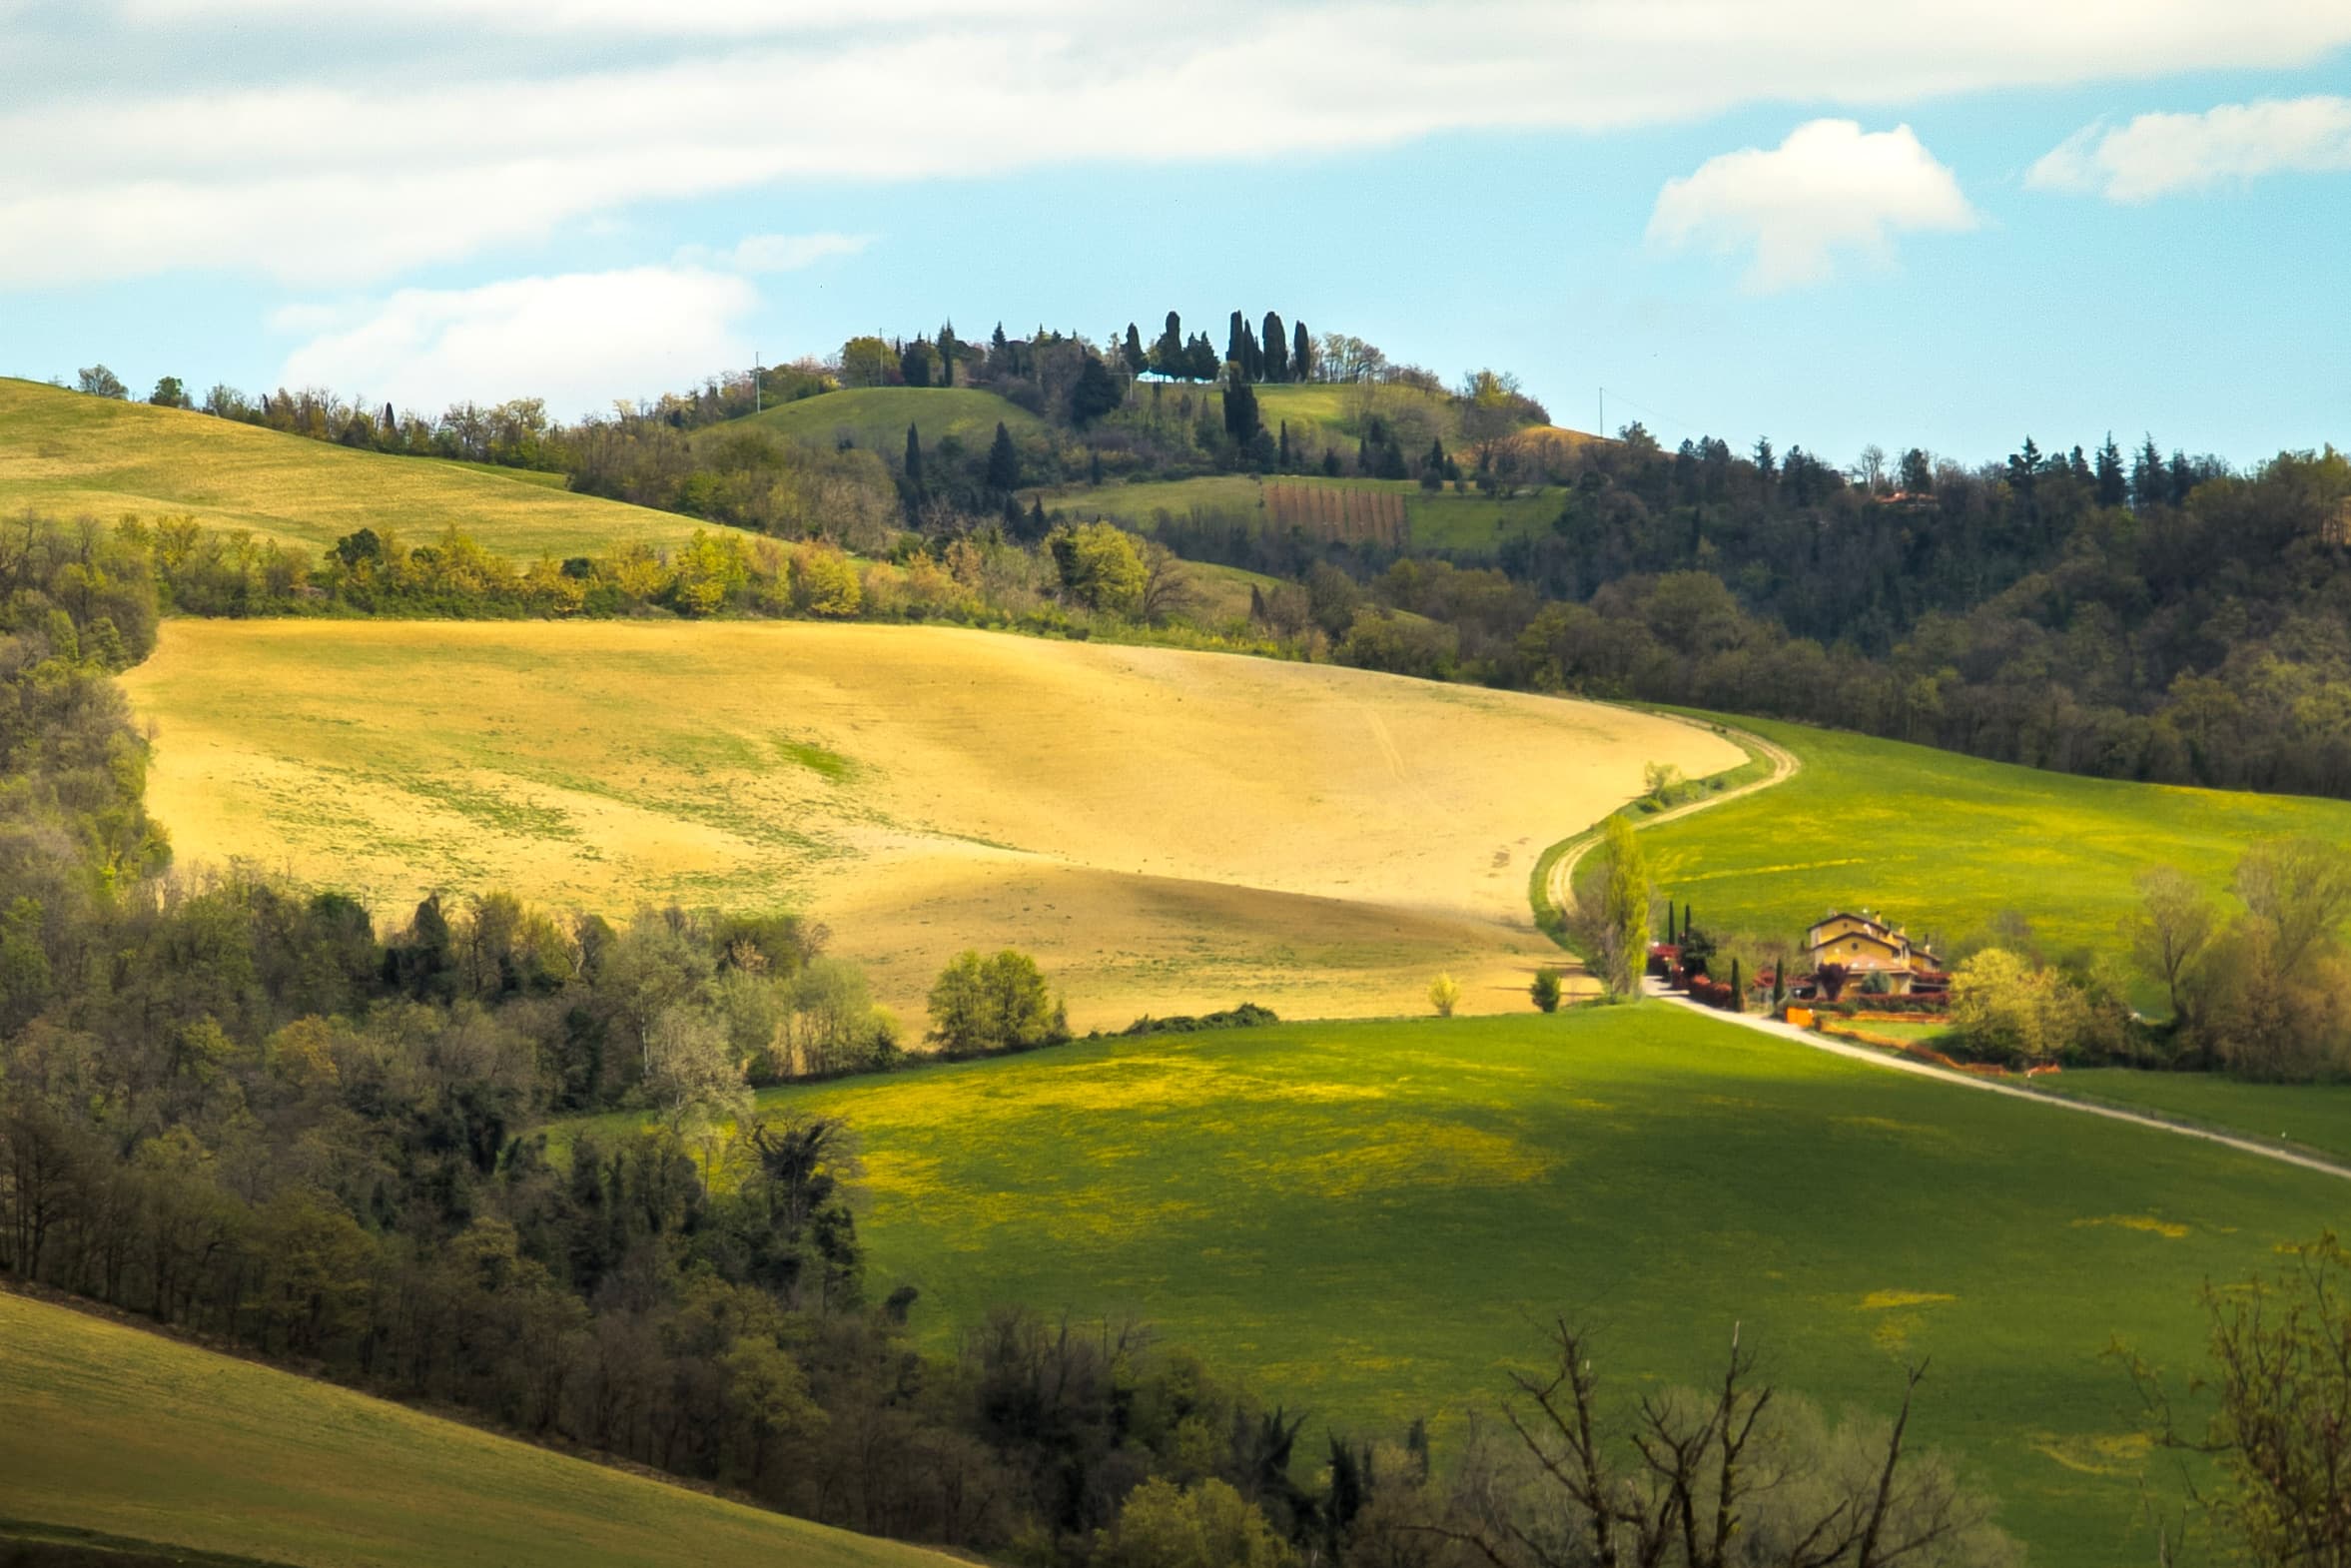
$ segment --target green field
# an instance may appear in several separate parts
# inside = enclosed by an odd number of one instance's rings
[[[1552,487],[1494,500],[1476,492],[1425,492],[1416,482],[1286,475],[1265,479],[1244,473],[1098,486],[1075,486],[1044,492],[1045,506],[1079,517],[1107,516],[1138,529],[1150,529],[1162,511],[1179,519],[1195,512],[1249,516],[1264,526],[1268,521],[1263,490],[1267,483],[1298,484],[1395,493],[1403,496],[1411,541],[1415,546],[1476,552],[1491,549],[1507,536],[1547,530],[1563,505],[1563,493]]]
[[[323,547],[363,526],[396,531],[417,544],[453,525],[495,552],[517,557],[593,553],[626,541],[682,539],[703,523],[679,516],[567,492],[558,477],[471,464],[361,451],[187,411],[89,396],[29,382],[0,379],[0,514],[31,509],[63,519],[189,514],[212,526],[250,529],[294,544]]]
[[[2300,1147],[2351,1164],[2351,1085],[2281,1085],[2240,1082],[2208,1074],[2143,1072],[2124,1069],[2068,1070],[2035,1086],[2048,1093],[2150,1112],[2165,1118]]]
[[[941,1345],[992,1301],[1137,1315],[1336,1429],[1391,1432],[1426,1413],[1445,1442],[1537,1347],[1543,1314],[1560,1308],[1596,1326],[1620,1386],[1701,1377],[1736,1318],[1778,1381],[1826,1404],[1887,1408],[1904,1356],[1935,1359],[1922,1428],[2003,1498],[2005,1519],[2045,1564],[2109,1564],[2149,1549],[2132,1531],[2144,1437],[2129,1380],[2100,1353],[2116,1333],[2175,1366],[2198,1351],[2197,1284],[2262,1266],[2274,1244],[2338,1220],[2349,1192],[2340,1181],[2181,1139],[1885,1072],[1661,1006],[1466,1021],[1286,1026],[1227,1035],[1088,1044],[1024,1058],[767,1095],[847,1117],[864,1143],[873,1288],[919,1283],[918,1321]]]
[[[468,1565],[504,1568],[645,1568],[718,1562],[786,1562],[816,1568],[917,1568],[951,1561],[940,1554],[808,1524],[529,1446],[328,1385],[14,1295],[0,1293],[0,1540],[50,1526],[276,1563],[338,1568]]]
[[[1923,747],[1783,723],[1742,718],[1725,720],[1787,746],[1804,760],[1803,770],[1776,787],[1645,830],[1642,837],[1658,887],[1678,902],[1692,902],[1700,925],[1714,932],[1794,940],[1831,908],[1867,907],[1945,946],[1964,940],[2005,909],[2023,913],[2045,951],[2121,951],[2117,925],[2139,900],[2133,876],[2148,865],[2171,864],[2215,890],[2225,890],[2242,850],[2260,838],[2298,833],[2351,841],[2351,802],[2137,784],[2033,770]]]
[[[926,451],[951,434],[972,450],[984,451],[1000,420],[1017,436],[1040,434],[1047,428],[1036,416],[994,392],[971,389],[870,388],[845,390],[791,401],[758,413],[705,428],[697,437],[709,441],[727,432],[756,429],[826,446],[834,445],[845,436],[858,446],[881,452],[894,459],[902,452],[908,425],[919,427]]]

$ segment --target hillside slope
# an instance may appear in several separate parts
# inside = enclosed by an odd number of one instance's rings
[[[2142,784],[2046,772],[1924,747],[1799,725],[1743,718],[1729,720],[1794,750],[1806,766],[1784,785],[1644,831],[1642,838],[1661,892],[1696,905],[1700,924],[1724,937],[1745,933],[1792,941],[1831,908],[1869,907],[1951,945],[1981,931],[2002,911],[2015,910],[2052,955],[2083,948],[2123,956],[2116,925],[2139,901],[2134,876],[2151,865],[2173,865],[2224,896],[2240,854],[2262,837],[2308,834],[2351,843],[2351,802]]]
[[[1557,1311],[1593,1327],[1617,1392],[1703,1379],[1736,1321],[1778,1385],[1822,1404],[1890,1412],[1905,1359],[1932,1359],[1917,1432],[2000,1496],[2003,1520],[2044,1568],[2089,1568],[2141,1558],[2139,1475],[2162,1497],[2177,1471],[2147,1447],[2130,1377],[2102,1353],[2115,1335],[2179,1373],[2202,1354],[2197,1287],[2273,1266],[2276,1243],[2313,1236],[2342,1212],[2342,1180],[2173,1136],[1886,1072],[1660,1004],[1472,1020],[1326,1024],[1075,1046],[1035,1056],[764,1094],[762,1104],[836,1113],[858,1133],[871,1202],[859,1215],[875,1281],[919,1283],[926,1327],[944,1343],[994,1302],[1140,1318],[1339,1433],[1393,1439],[1417,1416],[1433,1420],[1440,1454],[1457,1452],[1465,1414],[1492,1407]]]
[[[867,388],[842,390],[781,404],[765,411],[705,427],[695,438],[705,443],[731,432],[753,429],[831,447],[844,439],[895,458],[902,450],[908,425],[917,427],[927,450],[951,434],[970,449],[985,450],[999,421],[1017,436],[1044,430],[1043,421],[995,392],[970,389]]]
[[[954,1560],[938,1553],[808,1524],[526,1445],[352,1392],[3,1292],[0,1296],[0,1538],[45,1525],[278,1563],[333,1568],[661,1568],[718,1562],[786,1562],[811,1568],[938,1568]]]
[[[867,963],[883,999],[914,1016],[943,962],[964,947],[1032,949],[1066,989],[1080,1029],[1253,1000],[1306,1017],[1420,1013],[1433,974],[1452,970],[1475,1011],[1522,1008],[1532,969],[1559,956],[1532,928],[1524,891],[1534,855],[1639,792],[1645,763],[1669,760],[1695,776],[1739,763],[1738,749],[1693,725],[1593,705],[1275,661],[920,627],[754,623],[440,624],[176,621],[124,686],[159,731],[148,800],[187,862],[243,857],[365,895],[383,915],[400,914],[425,891],[509,888],[531,900],[615,912],[668,901],[808,909],[832,927],[836,951]]]
[[[699,524],[694,519],[570,493],[561,486],[467,464],[356,450],[188,411],[83,395],[30,382],[0,379],[0,514],[33,509],[67,521],[88,514],[109,525],[122,515],[192,515],[212,526],[248,529],[296,544],[321,548],[362,527],[395,530],[416,544],[453,525],[495,552],[516,557],[594,553],[628,541],[683,539]]]

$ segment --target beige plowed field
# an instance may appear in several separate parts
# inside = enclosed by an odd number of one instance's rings
[[[1463,982],[1465,1012],[1522,1009],[1532,969],[1557,957],[1527,919],[1526,878],[1539,851],[1637,793],[1646,761],[1672,761],[1694,777],[1739,763],[1737,749],[1697,728],[1592,705],[1245,658],[1056,642],[940,628],[739,624],[172,622],[156,655],[124,681],[158,740],[148,799],[188,864],[243,859],[362,895],[389,920],[433,886],[456,893],[503,886],[535,902],[615,913],[662,902],[801,909],[831,926],[834,951],[869,965],[879,994],[919,1024],[923,992],[943,961],[965,946],[1028,948],[1064,989],[1079,1029],[1253,1000],[1289,1016],[1347,1017],[1422,1012],[1429,978],[1447,969]]]

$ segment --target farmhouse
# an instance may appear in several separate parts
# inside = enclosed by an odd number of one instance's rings
[[[1884,976],[1885,989],[1899,995],[1948,990],[1948,978],[1941,959],[1923,944],[1913,942],[1903,929],[1890,926],[1867,911],[1857,913],[1833,912],[1807,930],[1804,944],[1806,960],[1816,975],[1826,965],[1838,965],[1849,976],[1848,984],[1869,985],[1871,976]]]

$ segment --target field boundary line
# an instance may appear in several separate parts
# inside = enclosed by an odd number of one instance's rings
[[[1893,1057],[1860,1045],[1837,1041],[1765,1016],[1725,1012],[1668,991],[1662,981],[1648,976],[1643,985],[1648,996],[1729,1025],[1738,1025],[1829,1054],[1949,1085],[2207,1142],[2265,1159],[2351,1181],[2351,1166],[2214,1129],[2181,1123],[2099,1102],[2072,1099],[1952,1073],[1906,1057]]]
[[[1764,763],[1771,770],[1762,776],[1665,810],[1633,819],[1636,832],[1774,787],[1799,773],[1805,764],[1795,752],[1754,732],[1657,709],[1632,709],[1728,739],[1747,753],[1749,760],[1726,774]],[[1537,928],[1561,948],[1583,959],[1566,938],[1564,917],[1573,895],[1573,875],[1580,861],[1597,844],[1610,817],[1623,814],[1629,807],[1623,807],[1543,851],[1530,874],[1529,898]]]

